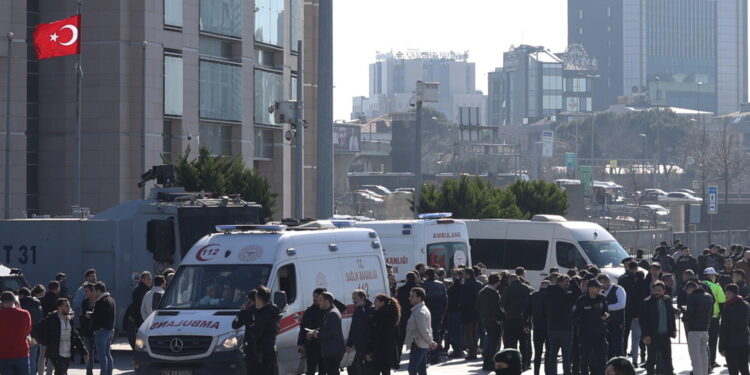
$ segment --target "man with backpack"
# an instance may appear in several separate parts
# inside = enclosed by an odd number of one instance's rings
[[[141,304],[140,313],[143,320],[145,321],[148,317],[158,306],[165,292],[164,289],[166,282],[165,277],[161,275],[154,277],[153,288],[146,293],[143,298],[143,302]]]

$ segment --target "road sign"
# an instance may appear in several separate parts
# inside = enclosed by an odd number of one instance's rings
[[[554,132],[549,130],[542,131],[542,157],[551,157],[553,154],[553,150]]]
[[[707,213],[710,214],[718,214],[718,187],[715,185],[708,185],[707,188],[707,198],[708,196]]]
[[[573,171],[576,169],[577,163],[577,156],[575,153],[571,152],[566,152],[565,155],[565,164],[567,169]]]
[[[580,166],[580,180],[584,190],[584,195],[589,197],[593,195],[593,188],[592,167],[590,166]]]

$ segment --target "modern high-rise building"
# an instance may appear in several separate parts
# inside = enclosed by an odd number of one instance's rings
[[[81,36],[82,43],[81,204],[95,213],[126,200],[138,199],[144,195],[137,185],[144,168],[177,158],[189,148],[194,156],[203,145],[216,154],[236,156],[265,176],[279,195],[276,208],[280,217],[290,217],[293,211],[294,147],[285,136],[286,127],[276,123],[267,108],[274,102],[296,98],[297,40],[304,40],[304,77],[305,117],[307,124],[305,174],[305,215],[315,216],[316,101],[318,0],[167,0],[161,1],[135,0],[122,2],[83,1]],[[73,203],[76,90],[76,55],[38,61],[30,41],[35,25],[76,15],[78,1],[0,1],[0,64],[3,73],[8,62],[6,33],[16,33],[12,44],[11,121],[12,217],[36,214],[69,214]],[[0,149],[5,152],[4,104],[0,108]],[[5,104],[5,74],[0,74],[0,100]]]
[[[482,92],[476,90],[475,79],[475,64],[468,61],[468,53],[440,52],[409,51],[405,52],[377,54],[377,62],[369,65],[369,96],[353,97],[352,119],[367,118],[374,118],[383,114],[408,111],[412,108],[410,104],[416,88],[416,81],[439,82],[439,102],[424,104],[443,113],[447,119],[456,123],[461,123],[461,114],[479,110],[480,122],[485,123],[485,97]]]
[[[599,74],[603,77],[595,86],[595,109],[602,109],[617,102],[620,96],[647,95],[653,105],[681,107],[724,113],[738,111],[741,103],[747,102],[747,49],[747,0],[568,0],[568,43],[581,43],[599,62]]]
[[[589,57],[585,50],[579,45],[570,46],[566,52],[557,54],[551,52],[543,47],[522,45],[517,47],[513,47],[503,55],[503,67],[489,73],[488,78],[489,95],[488,100],[489,125],[503,126],[529,124],[545,117],[549,117],[564,112],[579,113],[592,111],[593,85],[596,81],[597,61]]]

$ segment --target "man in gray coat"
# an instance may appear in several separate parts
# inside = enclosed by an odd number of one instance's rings
[[[341,314],[338,309],[334,306],[334,296],[329,292],[324,292],[319,295],[319,306],[325,312],[319,329],[308,333],[310,339],[315,338],[319,339],[323,361],[323,367],[321,375],[340,375],[339,366],[345,351],[345,344],[342,330],[341,319]]]
[[[477,306],[479,313],[481,326],[487,338],[484,342],[484,347],[482,348],[483,358],[483,371],[489,371],[494,370],[493,358],[498,349],[501,333],[501,322],[503,319],[503,313],[500,306],[501,298],[498,289],[500,282],[500,276],[496,273],[492,273],[488,279],[488,283],[479,293],[477,300]]]

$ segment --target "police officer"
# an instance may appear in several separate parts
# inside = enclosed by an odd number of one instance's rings
[[[604,295],[608,305],[608,311],[610,318],[607,322],[607,328],[608,334],[607,339],[609,346],[608,358],[620,357],[624,355],[624,341],[623,337],[624,333],[625,312],[627,297],[625,289],[621,286],[612,284],[608,276],[604,274],[598,274],[597,279],[602,285]]]
[[[278,308],[270,302],[271,294],[270,289],[264,286],[259,286],[256,290],[255,302],[254,323],[248,330],[246,328],[246,335],[250,335],[255,342],[255,350],[254,357],[249,361],[254,361],[256,365],[254,373],[260,375],[270,375],[274,374],[276,361],[276,340],[279,329],[280,312]]]
[[[604,373],[607,353],[607,345],[606,338],[607,334],[606,325],[606,321],[609,317],[606,298],[601,294],[602,286],[600,282],[596,279],[588,280],[587,287],[587,293],[579,298],[576,303],[574,309],[574,314],[578,329],[581,358],[581,364],[580,371],[581,375],[596,374],[600,374]]]
[[[239,329],[244,327],[246,332],[248,332],[255,322],[255,304],[256,290],[251,290],[247,295],[247,300],[232,323],[232,329]],[[248,375],[253,375],[256,364],[254,360],[254,354],[256,350],[255,341],[252,336],[246,334],[244,337],[244,342],[243,347],[245,355],[246,365],[246,371]]]

